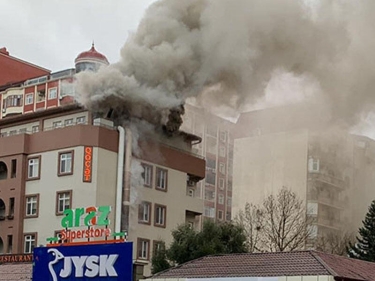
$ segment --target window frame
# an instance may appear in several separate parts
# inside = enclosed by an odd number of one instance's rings
[[[137,240],[137,259],[140,260],[150,260],[150,246],[151,242],[150,239],[142,238],[138,237]],[[143,255],[142,246],[143,246],[142,242],[147,242],[148,244],[147,243],[146,257],[143,257],[145,256],[139,254],[141,249]]]
[[[164,245],[162,246],[164,249],[162,250],[166,250],[165,249],[165,245],[162,240],[153,240],[152,253],[153,257],[155,255],[156,251],[156,247],[159,245]]]
[[[225,201],[225,196],[223,194],[219,194],[218,197],[218,204],[223,205],[224,205]]]
[[[168,188],[168,171],[167,169],[159,168],[161,167],[156,167],[155,185],[155,189],[158,190],[162,191],[167,192]],[[159,172],[165,172],[165,186],[164,188],[159,186]]]
[[[33,253],[33,249],[37,246],[37,236],[38,238],[37,232],[33,232],[31,233],[24,233],[23,236],[23,253],[29,254],[27,253]],[[29,249],[32,251],[28,252],[26,250],[26,236],[33,236],[34,238],[34,245],[32,249]]]
[[[166,228],[167,212],[167,207],[168,206],[155,203],[154,206],[154,226],[157,227]],[[160,208],[164,210],[163,222],[162,224],[158,222],[157,223],[158,215],[158,208]]]
[[[25,195],[25,201],[24,205],[25,207],[24,218],[37,218],[39,215],[39,209],[40,195],[39,193],[37,194],[29,194]],[[34,214],[27,214],[28,206],[28,201],[26,201],[30,198],[34,198],[32,197],[36,197],[36,213]]]
[[[80,117],[76,117],[76,122],[77,126],[79,124],[86,124],[86,116],[78,116]],[[82,120],[84,121],[81,121]]]
[[[49,88],[48,91],[48,100],[57,99],[58,92],[57,87],[51,87],[53,88]],[[51,94],[51,91],[54,90],[55,92],[55,94],[52,98]]]
[[[74,150],[70,150],[66,151],[62,151],[58,153],[58,171],[57,175],[60,177],[61,176],[73,175],[74,171]],[[67,154],[71,154],[71,168],[70,172],[61,172],[61,166],[62,168],[61,161],[61,156]]]
[[[59,196],[60,194],[69,193],[69,195],[70,205],[68,209],[72,208],[72,199],[73,191],[71,190],[61,190],[63,191],[58,191],[56,192],[55,211],[55,215],[58,216],[62,216],[64,211],[66,210],[65,208],[63,211],[59,211],[59,201],[60,203]]]
[[[223,178],[219,178],[219,189],[224,190],[225,188],[225,179]]]
[[[30,105],[34,103],[34,92],[30,93],[25,94],[25,105]],[[28,97],[32,97],[31,98],[29,102]]]
[[[36,125],[32,126],[32,133],[36,133],[39,132],[39,125]]]
[[[219,172],[224,175],[226,174],[226,164],[223,162],[219,162]]]
[[[149,164],[143,163],[141,164],[144,170],[142,174],[142,177],[144,181],[144,185],[145,187],[152,188],[153,180],[153,166]],[[147,184],[145,179],[146,173],[146,169],[144,168],[149,168],[150,170],[150,182],[151,183]]]
[[[39,180],[41,176],[41,155],[37,155],[39,156],[35,156],[29,157],[27,159],[27,177],[26,177],[28,181],[33,180]],[[30,167],[30,160],[36,160],[34,159],[38,159],[38,169],[37,176],[30,177],[29,171]]]
[[[52,122],[52,128],[55,129],[62,128],[63,126],[62,122],[63,121],[60,120]]]
[[[141,224],[151,225],[152,209],[152,203],[148,201],[143,201],[139,204],[138,205],[138,223]],[[143,204],[147,204],[148,206],[148,219],[147,221],[142,219],[141,216],[141,209],[139,209],[145,205]],[[144,216],[143,212],[142,215],[143,216]],[[144,212],[144,209],[143,210]]]

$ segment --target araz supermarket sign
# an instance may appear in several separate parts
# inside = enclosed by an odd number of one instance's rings
[[[113,280],[132,281],[132,242],[125,242],[123,243],[118,243],[98,245],[61,246],[57,247],[40,247],[34,248],[34,257],[33,280],[54,281],[85,280],[96,281]]]

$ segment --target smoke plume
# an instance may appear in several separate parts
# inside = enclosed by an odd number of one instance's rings
[[[77,78],[77,90],[80,102],[93,111],[104,113],[113,108],[121,118],[131,117],[141,119],[156,125],[166,125],[168,133],[179,129],[185,99],[192,97],[199,97],[202,93],[211,94],[211,102],[216,105],[227,104],[237,109],[246,104],[252,104],[264,98],[268,89],[277,81],[279,75],[289,75],[307,81],[306,86],[314,85],[313,96],[329,109],[332,120],[342,120],[353,125],[361,113],[371,110],[375,100],[372,91],[375,87],[374,70],[375,48],[374,23],[375,1],[369,0],[356,1],[344,0],[307,1],[297,0],[194,0],[188,1],[160,0],[149,7],[136,32],[130,35],[121,52],[121,60],[117,63],[101,69],[96,73],[80,73]]]

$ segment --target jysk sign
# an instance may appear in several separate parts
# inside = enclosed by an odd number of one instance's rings
[[[132,242],[125,242],[123,243],[118,243],[98,245],[66,246],[54,247],[42,247],[34,248],[34,255],[33,280],[40,281],[58,281],[81,280],[99,281],[112,280],[132,281]]]

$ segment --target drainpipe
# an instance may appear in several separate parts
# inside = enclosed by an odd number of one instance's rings
[[[126,135],[125,154],[125,166],[124,173],[125,171],[124,178],[124,185],[122,197],[123,203],[123,216],[121,224],[121,231],[127,231],[129,230],[130,210],[130,205],[131,197],[130,199],[131,177],[131,170],[132,148],[132,133],[130,129],[129,128],[125,128]]]
[[[117,233],[121,231],[121,225],[122,203],[122,191],[123,183],[124,159],[125,137],[125,131],[123,127],[119,126],[117,128],[119,132],[118,156],[117,167],[117,176],[116,195],[115,226],[115,232]]]

